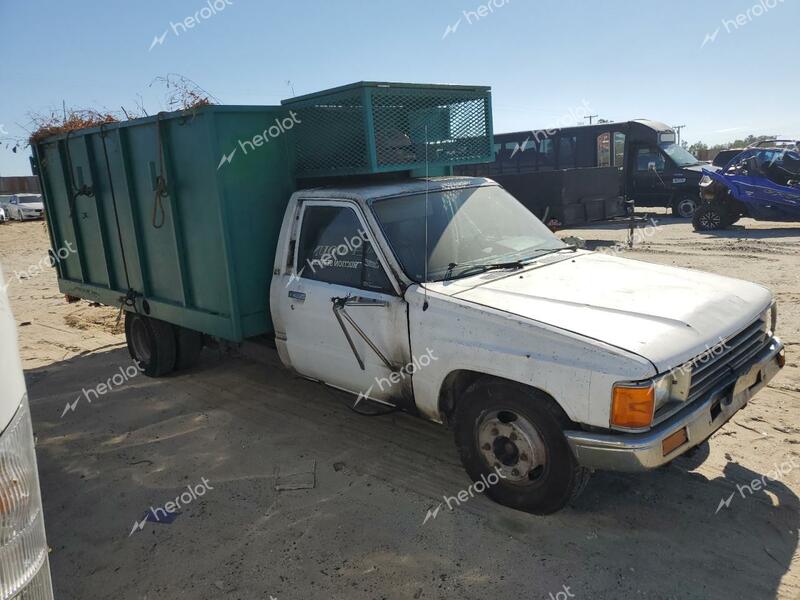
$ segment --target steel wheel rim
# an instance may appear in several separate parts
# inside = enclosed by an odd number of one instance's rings
[[[480,417],[476,430],[476,439],[479,451],[485,463],[506,481],[518,485],[532,485],[542,478],[547,462],[547,453],[543,438],[534,424],[514,410],[495,410],[486,412]]]
[[[687,198],[680,201],[678,205],[678,213],[681,217],[688,218],[692,217],[696,209],[697,205],[693,200]]]
[[[709,229],[714,229],[719,227],[721,223],[721,216],[714,211],[706,211],[700,218],[700,222],[704,228]]]

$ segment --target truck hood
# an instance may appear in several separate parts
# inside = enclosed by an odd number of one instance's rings
[[[715,172],[720,170],[722,168],[709,163],[700,164],[684,167],[683,168],[684,171],[690,171],[695,172],[702,175],[703,171],[707,169]]]
[[[431,289],[468,302],[493,308],[524,318],[554,326],[637,354],[651,361],[659,373],[680,365],[742,330],[757,319],[771,305],[772,295],[768,290],[756,284],[688,269],[669,267],[592,252],[579,252],[548,257],[522,270],[485,273],[479,276],[435,284]]]

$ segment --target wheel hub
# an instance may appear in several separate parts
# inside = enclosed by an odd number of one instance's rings
[[[486,463],[508,481],[519,483],[529,483],[536,480],[542,473],[546,460],[546,453],[543,441],[534,425],[529,421],[513,411],[494,411],[483,416],[478,427],[477,435],[480,452]]]
[[[715,212],[706,212],[701,218],[700,220],[703,226],[711,229],[719,227],[721,223],[721,219],[720,215]]]
[[[691,218],[693,214],[696,209],[696,203],[692,200],[687,198],[680,201],[678,205],[678,211],[679,215],[685,218]]]

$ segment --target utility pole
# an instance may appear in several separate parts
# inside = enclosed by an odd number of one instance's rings
[[[685,125],[676,125],[678,126],[673,126],[673,129],[676,130],[677,136],[677,145],[680,145],[681,141],[681,130],[687,126]]]
[[[584,117],[584,119],[588,119],[589,121],[589,125],[592,125],[593,123],[593,119],[598,117],[600,115],[594,114],[596,115],[589,115]]]

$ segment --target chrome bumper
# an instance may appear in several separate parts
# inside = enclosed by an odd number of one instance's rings
[[[565,435],[574,454],[581,465],[591,469],[635,472],[656,468],[665,464],[706,440],[732,417],[738,411],[779,372],[782,366],[783,343],[777,338],[773,338],[768,346],[757,355],[753,361],[702,399],[696,401],[688,407],[646,433],[634,434],[606,433],[595,433],[579,431],[566,431]],[[688,441],[664,455],[662,444],[666,438],[676,433],[685,428]]]

